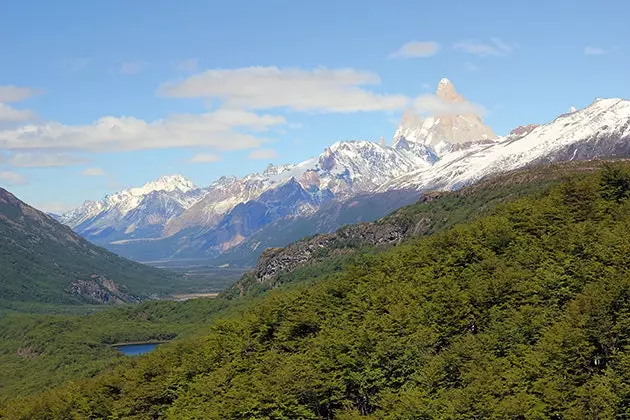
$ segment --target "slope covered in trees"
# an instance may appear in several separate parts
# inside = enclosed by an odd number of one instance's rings
[[[168,345],[126,367],[28,399],[14,401],[2,411],[5,418],[279,418],[472,418],[621,418],[630,414],[630,264],[630,169],[626,166],[608,166],[597,175],[575,176],[539,195],[500,205],[488,216],[394,248],[380,255],[360,257],[357,264],[315,284],[304,283],[270,292],[241,314],[218,319],[205,336]]]
[[[150,294],[167,292],[183,281],[182,276],[127,260],[90,243],[50,217],[21,201],[4,189],[0,188],[0,306],[28,310],[29,306],[41,304],[72,304],[124,302],[135,301]]]
[[[378,221],[345,226],[334,233],[307,237],[284,248],[269,249],[263,253],[255,269],[245,275],[222,295],[228,297],[258,293],[281,285],[308,279],[320,278],[342,269],[353,262],[362,253],[375,253],[417,237],[429,235],[461,223],[468,222],[490,213],[500,204],[523,197],[543,193],[551,186],[571,176],[599,171],[606,161],[594,160],[547,165],[541,165],[490,176],[476,183],[456,191],[439,191],[427,192],[418,203],[403,207]]]

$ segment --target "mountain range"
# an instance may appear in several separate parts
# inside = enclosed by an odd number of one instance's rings
[[[582,110],[573,110],[544,125],[529,124],[518,127],[506,136],[498,137],[458,92],[448,79],[441,79],[435,94],[443,109],[439,114],[423,116],[407,111],[394,135],[391,146],[371,141],[346,141],[334,143],[318,156],[297,164],[271,165],[264,171],[240,178],[223,176],[209,186],[199,188],[180,175],[164,176],[139,188],[132,188],[107,196],[99,201],[89,201],[57,218],[82,236],[119,254],[140,261],[186,258],[209,259],[217,264],[252,265],[265,248],[283,246],[309,235],[332,232],[345,224],[375,220],[402,206],[415,202],[424,191],[458,189],[491,174],[530,166],[536,163],[630,156],[630,101],[619,99],[598,99]]]

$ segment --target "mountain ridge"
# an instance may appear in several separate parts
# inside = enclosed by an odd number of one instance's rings
[[[328,147],[318,156],[296,164],[270,165],[265,171],[240,178],[223,176],[206,188],[152,192],[140,198],[131,194],[116,194],[131,198],[132,204],[119,211],[115,205],[87,218],[76,210],[61,217],[84,237],[123,255],[133,258],[153,252],[147,260],[180,258],[186,255],[198,258],[221,259],[221,253],[242,254],[243,249],[233,252],[269,226],[279,227],[278,231],[291,231],[291,225],[311,219],[315,225],[323,225],[311,217],[328,202],[341,203],[368,199],[370,194],[385,198],[388,192],[413,190],[419,192],[436,189],[458,189],[490,174],[507,171],[539,163],[597,158],[630,156],[630,102],[619,99],[598,99],[584,109],[562,114],[549,123],[541,125],[533,124],[518,127],[506,136],[497,137],[477,114],[451,115],[445,111],[443,115],[424,117],[406,112],[390,146],[372,141],[339,141]],[[283,211],[273,210],[259,200],[267,192],[281,190],[292,178],[310,197],[311,205],[297,206],[288,205]],[[474,110],[446,78],[438,84],[435,96],[447,107],[453,104],[459,109]],[[254,218],[258,219],[257,229],[246,229],[247,234],[236,226],[228,227],[229,223],[241,223]],[[253,253],[242,261],[230,260],[230,264],[241,264],[255,259],[260,251],[252,239],[247,246]],[[289,235],[284,243],[271,239],[269,243],[285,245],[299,238]],[[328,232],[339,226],[330,222]],[[371,220],[381,217],[387,213],[377,213]],[[223,238],[208,242],[202,238]],[[244,208],[249,209],[250,215],[243,214]]]

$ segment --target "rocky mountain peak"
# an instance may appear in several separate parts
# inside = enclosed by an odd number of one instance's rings
[[[272,176],[277,174],[278,172],[278,168],[271,163],[270,163],[265,170],[264,169],[263,175],[268,176]]]
[[[539,124],[527,124],[529,125],[525,125],[519,126],[512,130],[509,134],[511,136],[523,137],[523,136],[527,135],[540,126]]]
[[[183,176],[178,174],[174,175],[170,175],[162,176],[156,180],[147,183],[141,187],[137,188],[131,188],[130,191],[133,195],[144,195],[154,191],[172,191],[179,190],[182,192],[187,192],[195,188],[194,183]]]
[[[402,122],[395,133],[393,141],[394,148],[402,138],[410,142],[425,144],[439,151],[445,152],[452,150],[454,146],[465,144],[474,144],[475,142],[493,140],[497,138],[491,128],[485,125],[479,115],[454,115],[447,112],[423,118],[410,110],[403,114]],[[450,104],[466,102],[465,98],[458,93],[450,79],[442,78],[438,84],[436,91],[436,97],[446,104]]]
[[[463,102],[464,98],[458,94],[454,85],[449,79],[443,77],[438,84],[436,91],[437,96],[445,101],[450,102]]]
[[[330,147],[327,147],[321,155],[320,154],[319,161],[320,167],[325,170],[331,170],[335,165],[335,157],[333,152]]]

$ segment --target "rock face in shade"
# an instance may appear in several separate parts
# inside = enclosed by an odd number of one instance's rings
[[[394,135],[393,143],[394,147],[403,139],[411,142],[423,144],[431,147],[441,154],[452,150],[454,145],[482,141],[498,139],[490,127],[486,126],[480,116],[475,114],[458,115],[457,111],[474,110],[475,106],[467,102],[456,90],[452,82],[447,79],[442,79],[439,83],[436,91],[435,100],[445,111],[440,114],[423,118],[412,111],[406,111],[399,126]]]

